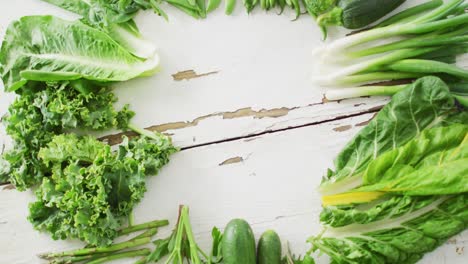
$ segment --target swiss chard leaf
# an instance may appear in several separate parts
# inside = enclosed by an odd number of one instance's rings
[[[369,202],[387,193],[410,195],[434,195],[455,194],[468,192],[468,165],[468,126],[463,124],[454,124],[449,126],[427,129],[420,135],[403,146],[387,152],[383,154],[369,164],[363,176],[363,186],[349,192],[323,197],[323,204],[328,205],[333,205]]]
[[[415,263],[426,253],[432,251],[444,241],[454,235],[464,230],[468,223],[468,194],[461,194],[453,197],[440,197],[429,205],[417,210],[410,211],[396,218],[384,219],[375,222],[364,224],[352,224],[337,228],[327,228],[325,233],[317,237],[310,238],[309,242],[313,245],[314,249],[318,249],[331,257],[334,263]]]
[[[451,116],[457,112],[457,107],[454,98],[448,87],[440,78],[430,76],[419,79],[408,88],[394,95],[391,102],[382,109],[371,122],[356,135],[352,141],[348,143],[335,160],[335,171],[330,170],[328,175],[322,180],[321,191],[325,194],[340,193],[362,185],[362,176],[369,163],[384,153],[391,150],[404,145],[410,140],[419,135],[427,128],[446,124],[445,120],[451,120]]]
[[[468,125],[458,124],[430,129],[425,131],[418,137],[412,140],[403,146],[388,152],[382,155],[370,163],[363,177],[364,186],[355,191],[364,190],[375,190],[412,195],[450,194],[457,193],[468,192],[468,165]]]
[[[81,78],[103,82],[124,81],[140,76],[146,76],[156,72],[160,60],[156,56],[146,60],[142,60],[134,56],[105,33],[78,21],[72,22],[64,20],[51,16],[26,16],[17,21],[12,22],[8,28],[0,52],[0,75],[7,91],[14,91],[22,87],[29,81],[50,81],[73,80]]]
[[[434,202],[437,198],[436,196],[422,196],[418,197],[402,196],[391,196],[386,199],[376,202],[372,205],[352,205],[330,206],[324,207],[320,215],[320,221],[327,226],[338,227],[354,224],[366,224],[381,220],[395,218],[422,208],[429,205]]]

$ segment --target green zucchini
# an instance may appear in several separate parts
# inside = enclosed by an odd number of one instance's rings
[[[224,231],[222,242],[222,246],[223,264],[256,264],[256,256],[255,239],[252,230],[249,225],[245,220],[239,219],[232,219],[227,225]]]
[[[266,230],[262,235],[258,243],[257,250],[257,264],[281,264],[281,259],[282,255],[281,248],[282,248],[280,239],[278,235],[275,231],[271,230]]]
[[[327,6],[327,11],[325,12],[321,9],[317,11],[312,7],[308,7],[309,12],[315,16],[317,16],[317,22],[326,36],[326,26],[333,25],[342,26],[348,29],[356,29],[365,27],[376,21],[392,11],[406,1],[404,0],[338,0],[335,5]],[[307,2],[312,2],[316,4],[324,1],[323,0],[310,0]]]

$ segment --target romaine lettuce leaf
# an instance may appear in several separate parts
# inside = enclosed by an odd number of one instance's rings
[[[111,1],[95,0],[88,1],[80,0],[75,0],[71,1],[67,0],[42,0],[82,16],[82,21],[87,24],[99,29],[105,32],[116,41],[134,55],[141,58],[151,58],[156,52],[156,46],[142,37],[135,23],[132,19],[141,7],[137,5],[133,2],[121,10],[115,10],[114,6],[118,6],[118,3],[111,3]]]
[[[144,60],[134,56],[105,33],[78,21],[72,22],[64,20],[51,16],[26,16],[17,21],[12,22],[8,28],[0,52],[0,75],[3,80],[6,91],[14,91],[25,85],[29,80],[38,81],[51,81],[74,80],[81,78],[103,82],[124,81],[137,77],[151,75],[158,69],[159,61],[157,56]]]

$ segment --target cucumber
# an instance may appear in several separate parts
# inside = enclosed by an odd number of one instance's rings
[[[249,225],[245,220],[239,219],[232,219],[227,225],[224,231],[222,242],[222,246],[223,264],[256,264],[256,256],[255,239],[252,230]]]
[[[327,33],[326,27],[330,25],[342,26],[348,29],[357,29],[365,27],[376,21],[392,11],[407,0],[338,0],[335,5],[328,5],[326,13],[321,10],[316,10],[312,7],[307,9],[310,13],[317,17],[317,22],[323,31],[325,38]],[[320,2],[324,0],[307,0],[310,1],[316,1]],[[318,12],[323,12],[319,14]]]
[[[406,0],[340,0],[337,6],[343,10],[342,17],[342,24],[345,28],[352,29],[356,29],[361,28],[367,26],[381,18],[395,9],[402,4]]]
[[[280,239],[276,232],[272,230],[266,230],[262,235],[258,243],[257,250],[257,264],[281,264],[281,256],[282,258],[281,248],[282,248]]]

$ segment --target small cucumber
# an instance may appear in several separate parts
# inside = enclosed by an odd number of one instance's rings
[[[224,231],[222,242],[223,264],[256,264],[256,256],[255,239],[252,230],[249,225],[245,220],[239,219],[232,219],[227,225]]]
[[[282,255],[281,248],[282,248],[280,239],[278,235],[275,231],[271,230],[266,230],[262,235],[258,243],[257,252],[257,264],[281,264],[281,259]]]

